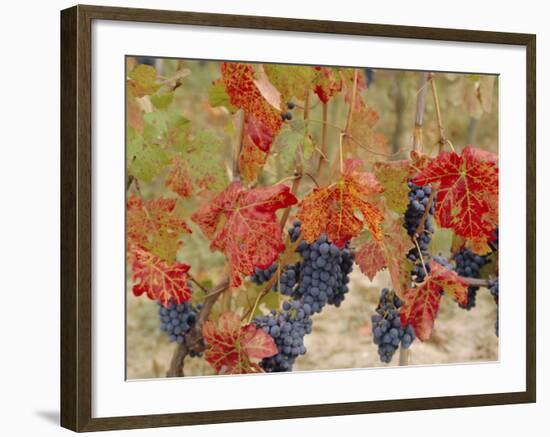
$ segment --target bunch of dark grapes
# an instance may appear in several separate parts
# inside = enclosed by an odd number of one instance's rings
[[[499,315],[498,311],[499,297],[499,285],[498,278],[496,279],[490,279],[489,282],[488,287],[490,292],[494,299],[497,306],[497,314],[495,324],[495,334],[498,338],[499,334]]]
[[[302,302],[297,301],[283,303],[283,308],[280,312],[273,310],[267,315],[263,316],[257,316],[254,320],[255,325],[263,330],[273,338],[277,346],[278,352],[274,355],[261,360],[260,365],[266,372],[280,372],[291,371],[297,357],[306,353],[306,348],[304,344],[304,335],[311,333],[312,327],[312,321],[303,308]]]
[[[353,253],[347,248],[339,249],[336,245],[330,242],[324,234],[311,244],[301,241],[297,248],[302,258],[299,267],[299,275],[297,283],[292,295],[296,299],[302,299],[304,303],[304,309],[309,310],[313,313],[319,313],[327,303],[339,307],[348,291],[349,276],[353,266]]]
[[[269,281],[278,268],[278,263],[274,263],[266,269],[261,269],[257,267],[254,269],[254,273],[251,277],[251,281],[258,285],[262,285],[264,283]]]
[[[432,191],[431,186],[419,186],[410,181],[408,183],[409,190],[408,197],[409,201],[404,219],[404,226],[409,236],[416,239],[420,252],[420,254],[416,245],[408,252],[407,258],[414,263],[411,275],[413,280],[418,283],[423,282],[425,277],[425,267],[429,271],[429,245],[431,241],[431,235],[434,231],[433,222],[432,218],[434,213],[435,205],[435,200],[432,201],[427,214],[426,211]],[[417,236],[416,232],[425,213],[426,215],[422,232]],[[423,258],[425,265],[421,264]]]
[[[312,331],[312,315],[319,312],[328,304],[339,306],[348,292],[349,275],[353,269],[354,255],[347,247],[340,249],[328,240],[327,235],[322,235],[310,245],[302,239],[296,249],[302,258],[299,262],[281,267],[279,275],[272,288],[291,299],[283,303],[281,311],[272,311],[269,315],[255,317],[254,324],[273,337],[278,349],[278,353],[261,361],[260,365],[267,372],[291,371],[297,357],[305,353],[304,336]],[[290,240],[295,243],[301,236],[301,223],[296,220],[288,231]]]
[[[399,308],[404,304],[401,300],[394,292],[384,288],[382,290],[378,305],[376,309],[376,313],[371,317],[373,337],[373,341],[378,347],[378,354],[382,362],[389,363],[399,346],[408,349],[411,345],[415,338],[414,330],[410,325],[402,326],[400,321]]]
[[[165,332],[168,337],[169,342],[176,342],[181,345],[184,341],[185,335],[190,332],[198,319],[198,315],[202,307],[201,305],[197,305],[196,307],[187,301],[177,305],[172,298],[170,300],[167,307],[162,306],[159,301],[158,306],[159,306],[158,313],[160,321],[160,327],[161,331]]]
[[[464,277],[473,278],[480,278],[480,270],[488,261],[487,257],[485,256],[474,254],[470,249],[462,249],[453,256],[456,265],[455,269],[457,274]],[[479,287],[471,286],[468,289],[468,296],[466,305],[459,304],[460,307],[469,310],[475,306],[476,302],[476,297]]]

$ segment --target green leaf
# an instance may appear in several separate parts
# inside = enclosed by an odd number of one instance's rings
[[[143,139],[132,127],[128,127],[127,131],[126,146],[126,153],[128,162],[131,162],[135,156],[139,153],[143,145]]]
[[[169,92],[157,94],[151,96],[150,99],[153,105],[158,109],[166,109],[172,102],[174,97],[174,93],[175,92],[171,91]]]
[[[128,84],[129,89],[131,90],[136,97],[141,97],[153,94],[160,88],[160,85],[156,83],[157,75],[155,68],[151,66],[143,64],[138,64],[128,75],[129,79]]]
[[[279,152],[271,159],[279,159],[279,163],[284,174],[290,174],[294,171],[296,151],[299,146],[303,141],[304,137],[301,133],[293,131],[284,131],[277,138],[277,149]]]
[[[183,141],[188,134],[190,126],[190,121],[184,117],[176,110],[158,110],[144,115],[144,129],[143,138],[146,143],[155,142],[162,142],[169,146],[174,146]]]
[[[448,258],[451,256],[453,239],[454,234],[451,229],[446,229],[435,226],[434,234],[432,235],[431,248],[431,252],[435,255],[440,255]]]
[[[258,305],[254,314],[254,317],[265,314],[266,309],[270,311],[275,309],[275,310],[279,308],[279,293],[271,291],[267,295],[262,298],[260,305]]]
[[[162,170],[170,161],[169,155],[160,145],[151,143],[140,148],[132,144],[133,149],[135,146],[135,159],[128,164],[129,173],[133,175],[143,182],[151,182]]]
[[[264,69],[270,81],[281,94],[281,103],[284,104],[295,98],[303,100],[312,87],[315,71],[312,67],[306,66],[295,66],[283,65],[265,64]]]
[[[190,176],[194,183],[203,189],[220,190],[224,189],[228,183],[228,178],[223,158],[226,146],[221,138],[209,132],[203,131],[191,138],[173,145],[180,157],[184,159],[188,166]]]
[[[225,88],[225,85],[220,81],[216,81],[211,86],[208,91],[208,99],[210,106],[214,107],[218,107],[222,106],[225,107],[232,113],[236,112],[237,108],[233,106],[230,102],[230,100]]]

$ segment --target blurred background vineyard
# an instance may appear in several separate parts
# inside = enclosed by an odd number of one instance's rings
[[[370,329],[370,317],[374,312],[381,288],[392,286],[387,272],[380,272],[372,282],[356,268],[351,276],[351,290],[340,308],[328,307],[320,314],[313,316],[314,331],[304,339],[308,353],[298,358],[294,367],[294,371],[381,366]],[[495,305],[487,290],[481,289],[478,294],[477,306],[469,311],[461,309],[450,299],[443,299],[432,338],[427,342],[416,341],[411,348],[409,364],[434,364],[497,360],[498,356],[498,338],[494,335]],[[498,154],[498,80],[493,75],[435,73],[445,134],[458,152],[468,143]],[[212,106],[212,84],[220,77],[219,62],[155,59],[153,63],[158,75],[171,91],[170,108],[189,120],[193,134],[207,133],[224,145],[219,160],[231,168],[232,140],[238,127],[234,124],[232,115],[225,108]],[[415,124],[415,109],[419,87],[420,72],[374,69],[361,69],[368,86],[361,91],[368,106],[380,115],[375,127],[383,140],[376,146],[377,152],[395,159],[405,159],[410,151]],[[132,294],[131,268],[127,268],[127,379],[164,377],[176,345],[168,343],[166,336],[159,328],[156,302]],[[178,260],[191,265],[194,276],[208,288],[214,288],[226,274],[226,263],[223,254],[210,252],[208,240],[191,220],[186,220],[193,232],[182,238],[185,249],[178,252]],[[276,140],[259,180],[260,185],[272,184],[292,174],[285,147],[292,140],[293,126],[300,127],[300,114],[297,110],[294,119],[289,122],[288,132]],[[434,103],[428,92],[424,116],[422,145],[425,153],[437,152],[439,133]],[[251,305],[261,288],[247,283],[237,294],[224,293],[214,309],[213,316],[222,309],[237,310]],[[328,108],[328,120],[335,126],[344,126],[348,106],[342,92],[331,99]],[[164,186],[164,179],[161,174],[149,183],[141,183],[140,192],[146,198],[157,196],[173,197],[178,196]],[[314,121],[322,119],[322,106],[316,98],[312,98],[309,129],[313,145],[319,144],[323,125]],[[185,362],[185,376],[214,374],[213,369],[204,360],[187,358]],[[432,242],[432,252],[449,256],[451,233],[438,230]],[[334,158],[338,150],[339,132],[329,126],[327,130],[329,160]],[[185,218],[189,217],[200,199],[179,198],[178,210]],[[259,312],[278,305],[279,294],[270,293],[262,302]],[[301,198],[314,187],[312,182],[304,179],[297,197]],[[128,73],[144,60],[129,57],[127,61]],[[205,294],[195,286],[193,300],[198,303]],[[367,150],[359,150],[366,162],[372,162],[373,154]],[[132,123],[131,107],[126,118]],[[319,158],[313,152],[310,158],[312,162]],[[397,353],[390,365],[397,365]]]

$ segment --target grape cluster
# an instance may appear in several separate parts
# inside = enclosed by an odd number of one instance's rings
[[[258,285],[262,285],[264,283],[269,281],[278,268],[278,263],[274,263],[266,269],[261,269],[257,267],[254,269],[254,273],[251,276],[251,281]]]
[[[497,306],[497,314],[495,324],[495,334],[498,338],[499,334],[499,314],[498,310],[499,298],[499,285],[498,278],[496,279],[490,279],[488,284],[489,290],[494,299]]]
[[[278,349],[277,354],[261,360],[260,365],[266,372],[278,372],[291,371],[297,357],[306,353],[306,348],[304,344],[304,339],[305,335],[311,333],[312,327],[312,320],[304,311],[302,302],[298,301],[294,301],[291,303],[286,301],[283,305],[283,311],[272,310],[268,315],[262,316],[257,316],[254,320],[255,325],[263,330],[273,338]]]
[[[429,199],[433,189],[429,186],[419,186],[410,181],[408,183],[409,191],[408,196],[409,202],[405,213],[404,222],[404,226],[409,236],[416,238],[420,252],[416,246],[411,249],[407,254],[407,258],[413,262],[413,268],[411,274],[413,280],[418,283],[423,282],[425,277],[425,267],[429,271],[429,265],[427,261],[429,260],[429,245],[431,241],[431,235],[434,231],[432,218],[434,213],[435,205],[435,200],[432,200],[428,213],[426,215],[422,232],[416,236],[416,231],[425,213],[429,203]],[[425,266],[421,265],[424,258]]]
[[[353,267],[353,253],[347,248],[340,249],[323,234],[310,245],[302,239],[297,248],[297,252],[303,257],[299,266],[298,279],[292,295],[296,299],[303,299],[305,310],[311,308],[311,313],[319,313],[327,303],[339,307],[348,291],[349,275]]]
[[[403,304],[402,300],[392,291],[386,288],[382,290],[376,312],[371,318],[374,343],[378,346],[378,354],[382,362],[389,363],[399,346],[408,349],[411,345],[415,338],[414,330],[410,325],[402,326],[400,319],[399,309]]]
[[[177,342],[178,344],[182,344],[186,335],[196,323],[201,308],[201,304],[195,307],[188,301],[177,304],[171,298],[166,308],[158,302],[158,313],[160,321],[160,327],[161,331],[165,332],[168,337],[169,342]]]
[[[272,357],[263,359],[260,364],[266,372],[291,371],[296,357],[305,353],[304,336],[312,331],[312,315],[320,312],[327,304],[339,307],[349,289],[349,275],[353,268],[354,254],[347,246],[341,249],[329,241],[326,235],[322,235],[310,245],[304,239],[298,243],[296,250],[301,256],[301,261],[286,265],[280,269],[280,273],[272,288],[291,299],[283,303],[281,311],[273,311],[265,316],[259,316],[254,319],[254,324],[273,337],[278,348],[278,353]],[[301,233],[301,223],[296,220],[288,231],[291,242],[297,242]]]
[[[455,254],[453,258],[456,264],[455,269],[458,275],[471,278],[480,278],[480,269],[488,262],[488,258],[485,256],[474,254],[471,250],[464,248]],[[459,304],[460,307],[469,310],[475,306],[476,302],[476,297],[479,287],[471,286],[468,289],[467,304]]]

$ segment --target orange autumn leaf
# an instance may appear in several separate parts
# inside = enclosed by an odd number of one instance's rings
[[[284,248],[281,229],[277,220],[276,211],[296,203],[296,199],[287,186],[280,184],[274,186],[248,189],[239,181],[235,181],[225,190],[217,195],[211,200],[202,204],[192,216],[192,220],[197,223],[205,235],[212,240],[210,247],[212,251],[218,250],[225,254],[230,263],[231,273],[231,287],[237,287],[241,285],[243,277],[253,273],[254,267],[267,268],[276,260],[279,254]]]
[[[178,157],[172,159],[172,165],[170,171],[166,177],[165,186],[182,197],[190,197],[193,193],[193,185],[189,171],[186,162]]]
[[[149,299],[158,300],[163,306],[167,307],[171,298],[177,304],[181,303],[190,299],[191,295],[191,290],[188,284],[189,278],[187,273],[190,268],[188,265],[181,263],[168,264],[148,251],[135,247],[133,251],[132,278],[134,282],[133,292],[136,297],[146,293]]]
[[[343,247],[348,240],[359,235],[366,226],[375,240],[379,241],[382,236],[381,226],[383,219],[383,214],[374,202],[373,196],[382,192],[382,188],[371,173],[361,171],[362,163],[358,160],[347,160],[342,173],[338,181],[329,186],[315,189],[303,199],[299,206],[297,217],[302,223],[302,230],[304,238],[307,242],[311,243],[322,234],[326,234],[328,238],[338,246]]]
[[[360,150],[362,155],[367,162],[372,163],[387,159],[390,153],[387,139],[384,134],[375,130],[375,126],[379,118],[378,112],[374,109],[366,104],[362,97],[358,95],[356,101],[356,108],[353,112],[351,125],[347,136],[344,137],[344,146],[345,150],[353,154]]]
[[[257,148],[248,135],[245,135],[241,152],[239,158],[239,168],[242,179],[247,183],[252,183],[256,181],[266,162],[268,154]]]
[[[417,337],[423,341],[428,340],[431,336],[434,323],[439,307],[442,291],[451,296],[460,303],[465,304],[467,300],[467,295],[468,285],[453,271],[432,260],[429,264],[430,269],[430,273],[421,285],[411,288],[407,291],[404,297],[404,304],[401,310],[400,316],[402,325],[410,324],[413,328]]]
[[[275,136],[280,130],[282,123],[280,111],[273,107],[263,96],[255,80],[255,75],[253,67],[248,64],[229,62],[224,62],[221,66],[222,81],[224,85],[231,104],[236,107],[244,110],[246,117],[250,120],[254,120],[254,129],[263,132],[261,136],[251,135],[252,139],[257,146],[264,151],[268,151],[272,141]],[[271,139],[267,142],[265,137],[266,135]],[[249,133],[251,132],[251,127],[248,127]]]
[[[403,226],[403,222],[402,218],[397,219],[395,218],[387,217],[383,226],[383,235],[381,241],[370,240],[359,247],[356,253],[355,260],[362,272],[372,280],[378,271],[388,268],[394,289],[400,297],[404,295],[410,281],[410,273],[407,269],[406,255],[413,245],[411,240]]]
[[[272,356],[277,353],[277,348],[272,337],[252,324],[241,326],[240,316],[229,311],[220,316],[217,323],[209,320],[203,324],[202,332],[206,345],[205,358],[218,373],[229,374],[257,373],[263,371],[257,362],[263,358]]]

